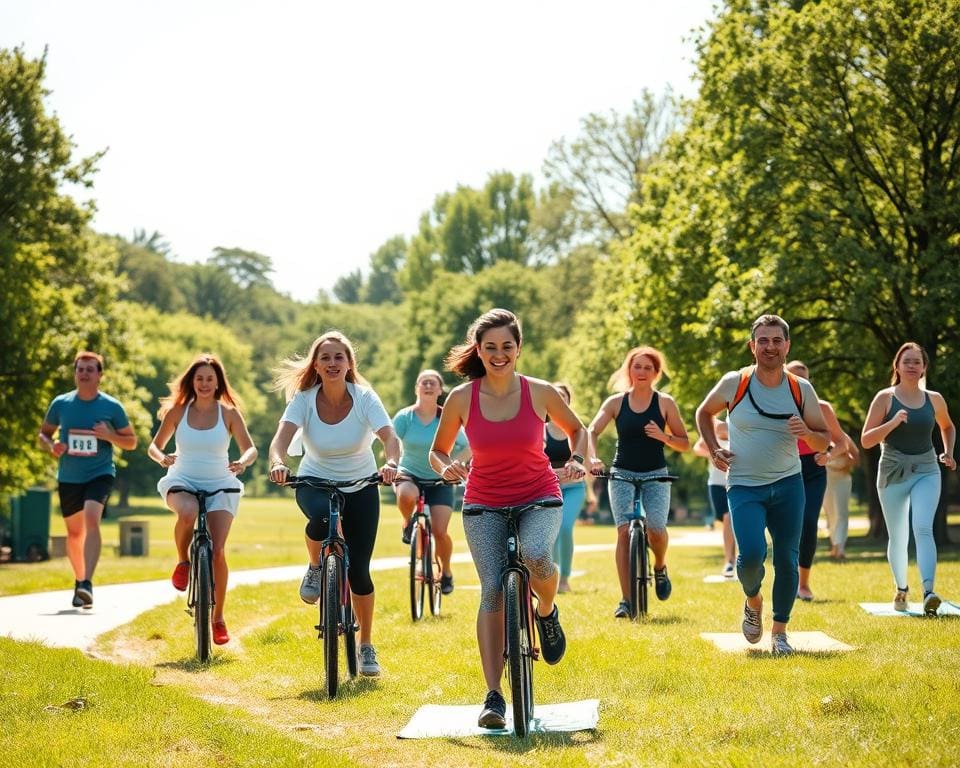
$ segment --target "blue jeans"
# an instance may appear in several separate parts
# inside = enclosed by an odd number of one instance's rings
[[[580,483],[560,486],[563,500],[561,525],[553,549],[553,559],[559,566],[561,578],[567,579],[571,575],[574,544],[573,537],[574,526],[578,518],[584,502],[586,493],[586,487],[584,483]]]
[[[727,491],[732,524],[739,551],[737,562],[737,573],[746,597],[754,597],[759,593],[765,571],[764,567],[767,551],[765,529],[769,529],[773,545],[774,584],[772,597],[774,621],[787,623],[796,597],[799,579],[798,570],[799,545],[805,499],[802,477],[799,473],[772,483],[759,486],[731,486]]]

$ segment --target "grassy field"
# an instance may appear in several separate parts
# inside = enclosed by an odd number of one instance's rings
[[[444,615],[411,625],[402,571],[375,573],[378,601],[374,635],[385,674],[381,679],[350,681],[332,703],[323,693],[321,650],[314,631],[315,609],[299,603],[296,582],[237,588],[230,593],[226,614],[234,640],[205,668],[192,661],[191,628],[179,602],[157,608],[100,639],[94,661],[78,653],[0,640],[0,677],[3,681],[1,753],[8,764],[267,765],[381,765],[506,766],[534,760],[543,765],[955,765],[960,733],[960,700],[957,696],[958,621],[871,617],[856,606],[857,601],[885,601],[893,596],[881,548],[856,541],[845,564],[819,560],[814,570],[815,603],[796,604],[791,629],[821,630],[856,647],[852,653],[807,655],[775,660],[764,654],[725,655],[699,638],[699,632],[738,631],[742,596],[737,583],[707,584],[702,579],[720,568],[718,550],[677,546],[671,552],[674,595],[667,603],[654,602],[650,619],[638,625],[611,618],[617,600],[610,552],[577,553],[573,593],[561,597],[561,616],[568,638],[568,654],[558,666],[535,665],[536,701],[547,703],[598,697],[602,705],[597,732],[512,738],[479,738],[402,741],[395,736],[422,703],[479,704],[484,693],[473,630],[478,598],[474,570],[466,563],[457,568],[457,591],[444,604]],[[960,563],[952,553],[941,559],[937,587],[946,597],[960,595]],[[385,508],[377,556],[401,553],[393,509]],[[611,541],[611,528],[577,528],[577,543]],[[300,562],[298,526],[286,515],[283,536],[291,535],[291,562]],[[58,706],[81,697],[90,705],[75,711]]]

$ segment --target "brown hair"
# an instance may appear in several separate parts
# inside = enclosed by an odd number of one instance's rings
[[[566,396],[566,399],[569,405],[572,401],[572,391],[570,387],[567,383],[560,381],[556,381],[552,383],[552,386]]]
[[[783,331],[785,340],[789,340],[789,324],[781,317],[774,314],[764,314],[757,318],[753,323],[751,327],[751,340],[755,340],[755,333],[757,328],[769,326],[777,326]]]
[[[273,391],[283,391],[288,401],[296,392],[307,390],[322,383],[320,377],[315,368],[315,362],[321,345],[329,341],[339,343],[345,348],[350,367],[345,380],[369,387],[368,382],[360,375],[357,366],[355,353],[352,344],[346,336],[338,331],[331,330],[315,339],[306,357],[295,356],[282,360],[276,368],[273,386]]]
[[[635,358],[642,355],[651,358],[658,379],[665,371],[666,365],[663,353],[651,346],[638,346],[628,352],[622,364],[611,376],[608,382],[608,387],[614,391],[625,392],[631,390],[630,368]]]
[[[453,347],[447,355],[444,362],[448,370],[463,378],[476,379],[483,377],[486,372],[478,353],[478,349],[482,336],[491,329],[502,327],[508,327],[519,349],[522,344],[522,331],[519,319],[510,310],[495,308],[483,314],[472,323],[467,332],[464,343]]]
[[[87,350],[81,350],[75,355],[74,362],[74,368],[77,362],[83,359],[91,359],[96,361],[99,373],[103,371],[104,359],[99,353]]]
[[[897,367],[903,354],[909,349],[916,349],[921,355],[925,371],[929,363],[928,355],[921,345],[911,341],[901,345],[896,354],[893,360],[892,369],[891,385],[896,385],[900,383],[900,376],[897,370]]]
[[[217,387],[214,394],[214,399],[223,401],[240,410],[243,404],[231,387],[221,361],[214,354],[204,353],[197,356],[184,372],[168,384],[170,395],[160,399],[160,409],[157,417],[161,419],[175,406],[184,406],[196,400],[197,396],[194,387],[194,378],[198,369],[203,366],[209,366],[214,370],[217,380]]]

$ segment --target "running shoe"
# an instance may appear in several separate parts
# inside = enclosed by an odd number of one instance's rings
[[[413,519],[412,517],[402,529],[402,544],[410,545],[412,533],[413,527]]]
[[[941,599],[937,594],[932,591],[928,591],[924,597],[923,606],[924,614],[929,617],[936,617],[938,614],[938,610],[941,604]]]
[[[536,612],[535,617],[541,642],[541,650],[543,659],[549,664],[556,664],[561,660],[565,652],[565,636],[559,621],[558,607],[555,605],[552,613],[547,616],[541,616]]]
[[[190,565],[189,561],[182,561],[177,564],[171,577],[171,581],[175,589],[179,591],[186,591],[189,581],[189,573]]]
[[[91,608],[93,604],[92,584],[90,580],[85,580],[79,582],[76,588],[76,594],[82,602],[82,608],[87,609]]]
[[[722,571],[722,575],[724,578],[731,579],[735,578],[735,568],[733,562],[727,562]]]
[[[899,587],[893,600],[893,607],[895,611],[902,612],[907,612],[909,607],[908,600],[908,588],[906,587],[900,589]]]
[[[667,567],[665,566],[661,569],[654,568],[655,594],[660,601],[664,601],[668,599],[672,592],[672,584],[667,573]]]
[[[629,618],[630,614],[630,608],[628,600],[621,600],[618,606],[615,610],[614,615],[615,618]]]
[[[491,689],[486,696],[482,711],[478,719],[478,726],[482,728],[493,729],[503,729],[506,725],[505,717],[506,713],[506,703],[502,695],[497,691]]]
[[[451,594],[454,590],[453,575],[442,575],[440,583],[441,585],[441,592],[443,595],[447,595]]]
[[[81,608],[84,604],[84,600],[79,596],[79,591],[82,581],[75,581],[75,587],[73,596],[72,601],[72,606],[76,608]]]
[[[299,593],[301,599],[308,604],[316,604],[319,599],[321,591],[321,571],[320,567],[309,566],[301,582]]]
[[[358,651],[359,663],[359,671],[360,675],[370,677],[379,677],[381,674],[381,668],[377,660],[376,650],[372,644],[361,644]]]
[[[752,644],[756,644],[762,638],[762,625],[761,610],[751,608],[745,600],[742,627],[743,636]]]
[[[793,655],[795,651],[789,643],[785,632],[781,633],[773,633],[771,636],[771,649],[772,655],[776,657]]]

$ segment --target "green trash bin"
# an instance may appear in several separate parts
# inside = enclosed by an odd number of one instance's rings
[[[12,497],[10,501],[10,524],[12,559],[16,561],[24,561],[35,562],[49,558],[49,540],[51,505],[51,493],[45,488],[31,488],[19,497]]]

